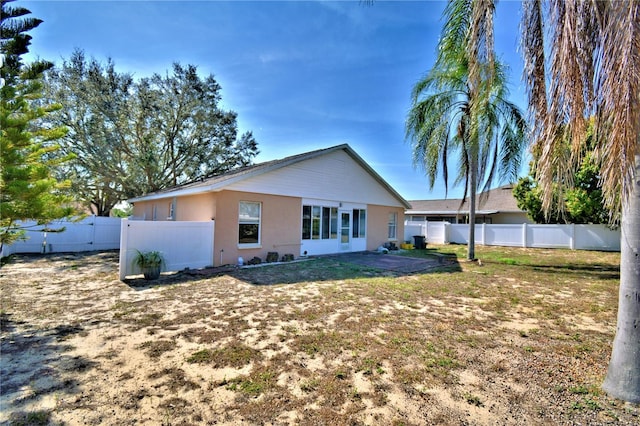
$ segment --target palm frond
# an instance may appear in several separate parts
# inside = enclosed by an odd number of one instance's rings
[[[471,15],[471,24],[469,28],[469,32],[468,39],[466,43],[467,56],[470,62],[469,71],[469,78],[473,85],[484,81],[491,83],[494,77],[494,64],[495,60],[493,28],[493,18],[495,11],[495,5],[494,0],[476,0],[472,2]]]
[[[603,20],[603,33],[600,68],[596,82],[601,108],[598,115],[598,123],[597,156],[602,165],[601,172],[604,199],[607,206],[619,210],[621,198],[626,199],[629,195],[633,184],[635,156],[640,150],[640,1],[611,2]]]
[[[522,48],[524,63],[523,77],[527,91],[529,107],[529,116],[531,140],[536,141],[543,139],[544,129],[548,108],[545,66],[543,14],[541,0],[523,0],[523,13],[521,22],[522,38]]]
[[[452,57],[460,56],[464,48],[471,23],[472,0],[453,0],[448,2],[443,15],[447,17],[441,35],[438,45],[438,57],[436,63],[436,68],[440,68],[444,64],[450,64],[452,61]]]
[[[543,122],[535,124],[540,127],[540,132],[535,140],[534,151],[539,154],[537,175],[543,192],[543,206],[549,210],[553,202],[552,187],[556,181],[562,182],[561,187],[572,186],[573,166],[579,162],[582,151],[581,144],[587,129],[587,117],[594,112],[593,107],[594,103],[592,79],[593,73],[594,29],[597,22],[591,2],[566,2],[562,0],[552,0],[550,4],[551,51],[549,70],[551,76],[547,109],[542,110],[542,106],[536,110]],[[564,153],[562,146],[567,140],[571,141],[572,150],[568,156]],[[561,159],[565,161],[564,166],[558,166]],[[556,156],[562,151],[561,157]]]
[[[523,51],[525,59],[525,79],[528,91],[534,159],[537,165],[536,176],[542,189],[544,207],[549,208],[553,203],[553,189],[571,187],[574,167],[584,154],[589,117],[596,115],[595,151],[600,167],[605,204],[614,213],[619,212],[622,201],[628,197],[633,183],[634,155],[638,152],[640,128],[640,1],[593,1],[567,2],[563,0],[550,0],[548,13],[543,15],[541,0],[528,0],[524,2],[523,26]],[[550,84],[546,87],[544,47],[549,46],[548,76]],[[549,17],[550,40],[544,41],[543,16]]]

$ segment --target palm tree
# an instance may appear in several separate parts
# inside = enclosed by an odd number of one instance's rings
[[[432,189],[440,169],[448,192],[450,155],[459,155],[455,165],[458,171],[454,185],[464,182],[464,201],[469,194],[469,239],[467,256],[470,261],[475,259],[475,223],[476,195],[480,188],[483,192],[490,188],[497,175],[515,180],[520,167],[522,151],[525,145],[526,123],[518,107],[507,100],[508,96],[505,67],[493,57],[492,17],[494,10],[493,1],[454,0],[449,3],[444,13],[446,21],[438,48],[439,53],[436,63],[426,76],[415,85],[412,94],[412,105],[406,121],[406,134],[412,145],[414,166],[424,169]]]
[[[605,203],[612,213],[612,222],[621,212],[621,250],[620,287],[617,326],[609,368],[602,388],[612,396],[636,403],[640,402],[640,1],[556,1],[526,0],[524,4],[522,41],[525,61],[525,79],[528,89],[529,107],[534,148],[540,154],[536,175],[544,195],[543,204],[547,211],[551,210],[554,183],[559,181],[570,185],[574,165],[580,161],[581,141],[587,129],[587,116],[596,115],[595,151],[600,168],[600,177]],[[568,134],[575,143],[568,155],[558,155],[562,141]]]

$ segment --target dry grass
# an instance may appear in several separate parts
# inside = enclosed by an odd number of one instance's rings
[[[346,263],[334,258],[240,270],[209,277],[185,274],[166,275],[153,285],[137,280],[124,283],[117,280],[117,253],[58,256],[18,256],[2,268],[2,386],[0,422],[12,424],[123,424],[141,422],[157,424],[407,424],[638,424],[638,409],[604,396],[599,387],[605,373],[615,327],[619,253],[477,247],[480,264],[463,262],[420,274],[399,274]],[[436,252],[464,258],[464,247],[444,246],[408,255],[429,256]]]

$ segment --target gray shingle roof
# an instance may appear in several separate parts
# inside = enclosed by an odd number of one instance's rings
[[[488,191],[481,196],[477,197],[476,213],[486,214],[502,212],[524,212],[517,207],[517,202],[512,193],[514,185],[508,184]],[[446,199],[424,200],[410,200],[411,208],[405,212],[408,214],[447,214],[468,213],[468,197],[461,206],[462,199]]]

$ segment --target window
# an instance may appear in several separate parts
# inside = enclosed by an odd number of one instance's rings
[[[425,219],[428,221],[433,222],[433,221],[440,222],[440,221],[452,223],[457,223],[456,218],[452,216],[429,216]]]
[[[353,209],[353,225],[352,238],[366,238],[366,210],[362,209]]]
[[[330,229],[330,211],[331,209],[327,207],[322,207],[322,239],[329,239]]]
[[[311,206],[303,206],[302,227],[302,239],[307,240],[311,238]]]
[[[240,245],[256,245],[260,244],[260,228],[261,204],[257,202],[243,202],[241,201],[239,205],[239,237],[238,241]]]
[[[321,217],[321,207],[317,206],[313,206],[312,209],[312,233],[311,238],[314,239],[320,239]]]
[[[330,207],[303,205],[302,214],[302,240],[337,239],[337,225],[338,209],[335,207]]]
[[[338,237],[337,231],[338,227],[338,209],[334,207],[333,206],[330,210],[331,219],[330,220],[330,239],[337,239]]]
[[[174,217],[175,212],[174,207],[175,206],[174,201],[173,201],[169,203],[169,214],[167,218],[167,220],[175,220],[175,215]]]
[[[389,213],[388,220],[388,238],[391,239],[396,239],[397,237],[397,213]]]

